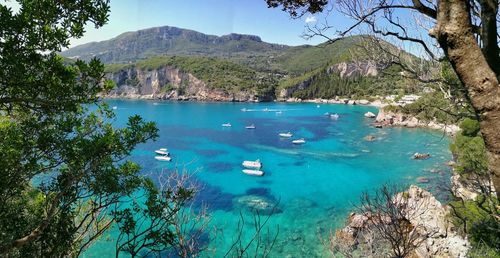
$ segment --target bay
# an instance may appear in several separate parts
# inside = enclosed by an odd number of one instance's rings
[[[450,169],[444,164],[452,158],[448,149],[449,139],[441,132],[423,129],[393,128],[376,129],[369,125],[373,120],[362,116],[366,112],[378,113],[376,107],[330,104],[294,103],[217,103],[108,100],[109,106],[116,106],[115,126],[124,126],[129,116],[137,114],[149,121],[155,121],[161,133],[158,140],[139,145],[130,158],[142,166],[142,173],[153,178],[161,173],[186,170],[190,172],[202,188],[194,205],[207,204],[212,217],[211,226],[214,239],[206,243],[213,251],[210,256],[220,257],[229,248],[238,232],[241,215],[247,222],[243,228],[244,237],[248,239],[253,235],[252,212],[248,205],[256,200],[278,206],[266,225],[272,235],[278,233],[271,257],[321,257],[327,255],[321,242],[342,225],[363,191],[373,191],[386,183],[405,185],[415,184],[429,190],[444,201],[447,195],[441,187],[449,185]],[[85,253],[86,257],[114,256],[113,230],[110,236],[106,236]],[[262,178],[242,174],[241,161],[261,159],[265,174]],[[165,147],[171,152],[172,162],[161,162],[154,159],[154,150]],[[432,158],[425,160],[413,160],[411,155],[416,152],[429,152]],[[303,137],[307,142],[302,145],[295,145],[290,141]],[[422,176],[429,178],[430,183],[420,184],[415,180]],[[281,138],[278,133],[292,132],[293,138]],[[339,114],[339,118],[335,119],[325,116],[326,112]],[[377,137],[373,142],[362,139],[368,134]],[[245,129],[249,124],[254,124],[256,129]],[[231,123],[232,127],[223,127],[222,123]],[[261,216],[266,217],[265,211],[261,210]]]

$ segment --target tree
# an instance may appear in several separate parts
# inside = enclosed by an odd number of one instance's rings
[[[69,45],[69,39],[82,37],[85,23],[92,23],[98,28],[108,20],[109,0],[86,0],[66,1],[38,0],[34,1],[17,1],[20,7],[16,12],[3,4],[0,5],[0,204],[0,253],[5,256],[46,257],[77,255],[110,227],[108,211],[116,207],[123,196],[129,195],[144,185],[144,179],[138,175],[139,166],[125,159],[137,144],[157,137],[157,129],[153,123],[143,121],[139,116],[130,117],[126,126],[116,129],[110,123],[114,116],[108,107],[99,101],[98,93],[108,90],[114,85],[104,80],[104,67],[98,60],[69,62],[56,54]]]
[[[349,17],[354,21],[352,25],[337,33],[338,38],[328,37],[322,32],[333,27],[326,23],[322,26],[316,26],[308,29],[312,34],[326,37],[330,42],[347,35],[357,29],[367,29],[378,35],[410,43],[421,48],[430,59],[439,59],[441,52],[450,63],[465,89],[466,96],[470,101],[479,122],[488,155],[488,166],[496,189],[500,189],[500,137],[498,133],[500,126],[500,89],[499,85],[500,69],[500,60],[498,40],[498,14],[499,4],[498,0],[441,0],[429,1],[413,0],[391,1],[341,0],[335,1],[319,0],[266,0],[269,7],[281,7],[284,11],[288,11],[293,17],[298,17],[307,13],[317,13],[325,10],[329,12],[336,10],[342,15]],[[428,25],[428,36],[420,37],[421,28],[414,28],[414,24]],[[418,17],[419,22],[407,22],[409,17]],[[439,46],[440,52],[432,48],[433,40]],[[330,1],[333,8],[327,8]],[[500,197],[500,191],[497,191],[497,197]]]

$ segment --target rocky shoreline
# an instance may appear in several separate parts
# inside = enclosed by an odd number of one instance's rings
[[[414,251],[413,255],[423,258],[434,257],[452,257],[463,258],[467,257],[467,253],[470,248],[470,244],[466,237],[462,237],[457,231],[449,220],[449,216],[450,210],[446,205],[442,205],[431,193],[413,185],[405,192],[397,194],[394,198],[394,202],[405,202],[405,204],[400,206],[406,207],[402,213],[415,230],[418,237],[415,242],[418,243]],[[361,245],[365,245],[363,232],[370,232],[370,228],[373,227],[371,217],[377,214],[364,214],[350,213],[347,226],[337,231],[335,237],[337,242],[349,248],[356,249]]]
[[[400,113],[388,112],[381,107],[377,116],[375,119],[374,126],[377,127],[392,127],[421,128],[428,128],[442,131],[446,133],[451,136],[456,135],[461,129],[456,125],[449,125],[443,124],[433,121],[422,121],[417,118],[413,116]]]

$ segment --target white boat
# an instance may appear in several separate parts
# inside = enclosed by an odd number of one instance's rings
[[[304,138],[300,138],[302,139],[293,140],[292,143],[295,144],[304,144],[306,142]]]
[[[282,111],[277,111],[276,114],[282,114]]]
[[[167,155],[168,157],[169,153],[169,151],[168,153],[167,148],[161,148],[157,150],[155,150],[156,155],[157,154],[162,155]]]
[[[260,169],[262,166],[262,164],[258,158],[256,161],[243,161],[242,166],[246,167],[247,168],[253,168]]]
[[[229,127],[233,126],[229,123],[225,123],[221,125],[224,127]]]
[[[335,119],[335,120],[339,118],[339,115],[335,113],[336,114],[330,114],[330,118]]]
[[[282,137],[286,138],[290,138],[294,135],[292,133],[288,132],[286,133],[279,133],[279,136]]]
[[[257,176],[263,176],[264,174],[264,172],[259,170],[243,169],[242,172],[248,175]]]
[[[115,110],[117,109],[117,106],[113,106],[112,109]]]
[[[242,108],[241,110],[242,112],[246,112],[248,110],[246,108]]]
[[[328,112],[324,113],[324,116],[330,116],[330,114],[331,113]]]
[[[255,125],[253,124],[250,125],[245,127],[247,129],[256,129]]]
[[[166,155],[158,155],[160,156],[155,156],[155,159],[161,161],[171,161],[171,157],[170,157]]]

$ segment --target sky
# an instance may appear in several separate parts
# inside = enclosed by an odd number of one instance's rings
[[[83,38],[71,40],[71,47],[88,42],[106,40],[125,32],[166,25],[198,31],[203,33],[221,36],[231,33],[250,34],[260,36],[263,41],[288,45],[317,44],[325,40],[319,37],[308,40],[301,38],[305,25],[319,22],[317,16],[307,15],[298,19],[292,19],[288,14],[280,9],[269,9],[265,0],[143,0],[111,0],[111,11],[108,24],[97,30],[91,26],[87,26],[87,32]],[[345,24],[346,21],[338,21],[339,25]]]

